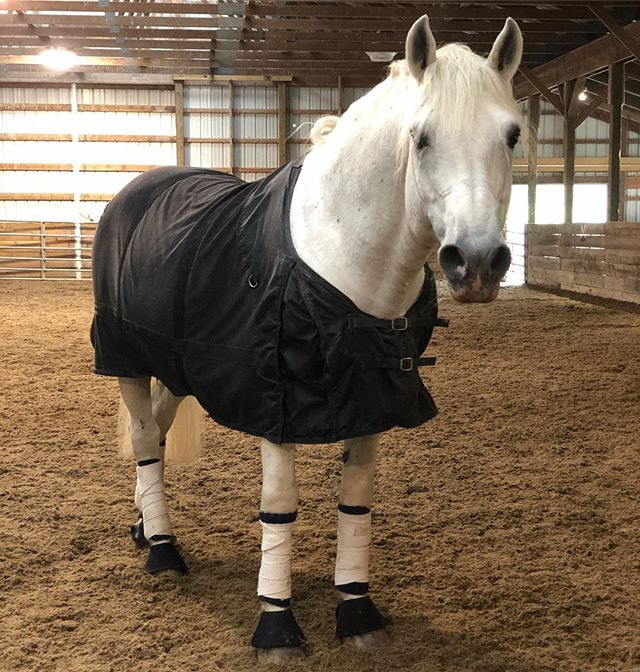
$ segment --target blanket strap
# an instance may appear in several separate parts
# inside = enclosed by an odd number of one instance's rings
[[[395,369],[405,372],[409,372],[419,367],[426,366],[434,366],[436,362],[436,357],[421,357],[415,358],[411,357],[395,358],[367,358],[360,360],[361,369]]]
[[[348,319],[348,326],[350,330],[370,327],[389,328],[393,331],[403,331],[414,328],[423,327],[448,327],[449,323],[449,319],[426,317],[400,317],[388,320],[365,316],[350,316]]]

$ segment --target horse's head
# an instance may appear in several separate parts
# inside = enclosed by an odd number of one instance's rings
[[[511,81],[519,65],[522,52],[522,35],[516,23],[509,18],[486,60],[460,45],[449,45],[437,50],[427,16],[422,16],[411,28],[406,39],[406,65],[413,95],[408,111],[406,127],[408,147],[406,182],[406,203],[418,226],[430,226],[440,243],[439,262],[454,298],[462,302],[490,302],[497,296],[500,281],[510,266],[511,256],[502,235],[511,192],[512,151],[519,138],[522,121],[511,92]]]

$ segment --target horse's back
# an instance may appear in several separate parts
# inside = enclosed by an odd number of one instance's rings
[[[122,310],[122,282],[127,280],[138,284],[148,284],[166,260],[164,247],[175,248],[175,238],[186,235],[201,219],[200,214],[228,192],[246,184],[232,175],[206,169],[183,167],[162,167],[145,172],[126,185],[107,206],[97,228],[93,246],[93,280],[96,305]],[[196,189],[189,189],[195,180],[200,186]]]

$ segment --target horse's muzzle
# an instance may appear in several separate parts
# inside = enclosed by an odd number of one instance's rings
[[[492,301],[497,297],[501,280],[507,272],[511,262],[511,254],[509,249],[506,245],[502,244],[485,253],[465,253],[462,248],[454,245],[444,245],[439,252],[439,262],[442,270],[448,282],[451,294],[456,301],[464,303],[487,303]]]

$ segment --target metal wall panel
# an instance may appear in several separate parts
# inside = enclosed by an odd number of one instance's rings
[[[85,104],[116,105],[161,105],[170,106],[174,105],[174,92],[170,90],[144,89],[123,89],[101,88],[98,87],[94,88],[78,88],[78,104]]]
[[[185,136],[189,138],[218,139],[226,142],[185,143],[186,164],[227,169],[232,165],[236,174],[249,181],[263,177],[278,164],[278,87],[224,83],[207,86],[184,85]],[[175,132],[174,112],[78,112],[76,117],[69,111],[34,112],[0,111],[0,129],[3,133],[107,135],[138,135],[173,136]],[[71,163],[76,159],[79,164],[156,165],[175,164],[176,142],[78,142],[4,141],[0,143],[0,163]],[[303,87],[288,85],[287,133],[292,135],[287,147],[289,159],[307,153],[310,129],[320,116],[346,109],[369,90],[364,88],[344,87],[340,93],[337,87]],[[134,172],[84,172],[22,171],[0,171],[0,192],[23,193],[55,193],[114,194],[138,174]],[[78,87],[78,105],[148,105],[173,107],[175,103],[173,90]],[[0,201],[0,219],[71,221],[77,216],[74,203],[67,201]],[[0,87],[0,103],[32,103],[71,104],[71,87],[50,88]],[[542,101],[538,151],[540,157],[562,157],[562,119],[546,101]],[[607,156],[608,124],[590,117],[577,130],[577,146],[577,157]],[[527,214],[511,212],[507,239],[518,257],[522,246],[522,226]],[[97,220],[106,205],[104,201],[80,201],[80,220]],[[632,132],[629,136],[629,156],[640,156],[640,135]],[[626,219],[632,221],[640,218],[640,201],[627,202]],[[516,156],[526,156],[527,146],[522,142],[515,150]],[[639,197],[640,190],[632,189],[626,191],[630,198]],[[584,173],[588,177],[601,178],[606,173]],[[230,151],[229,136],[234,138],[233,157]]]
[[[230,135],[230,115],[228,111],[230,106],[230,89],[229,84],[221,85],[202,86],[184,85],[184,132],[186,138],[228,139]],[[227,169],[231,164],[229,143],[202,143],[185,142],[185,163],[192,166],[221,169]],[[209,112],[199,110],[212,110]]]
[[[175,165],[176,150],[174,142],[80,142],[80,163],[126,164],[165,165]]]
[[[70,87],[33,88],[25,87],[8,87],[4,88],[0,88],[0,103],[33,103],[70,104],[71,96],[71,91]]]
[[[41,112],[29,111],[8,111],[4,110],[0,112],[0,128],[2,133],[22,133],[41,134],[45,133],[52,134],[67,134],[72,132],[73,128],[71,113],[62,111]]]
[[[45,221],[66,222],[73,221],[75,214],[74,202],[46,201],[16,201],[0,201],[0,220],[33,221]]]
[[[225,139],[229,137],[230,117],[229,113],[223,113],[190,112],[185,114],[184,127],[185,136],[189,138],[218,138]]]
[[[191,85],[185,84],[183,91],[185,113],[190,108],[227,109],[229,106],[229,99],[230,89],[229,85],[215,85],[207,86]]]
[[[175,132],[175,119],[173,113],[121,112],[86,112],[80,111],[77,115],[75,126],[78,134],[125,135],[162,135],[173,136]]]
[[[290,109],[315,110],[321,110],[326,114],[335,114],[339,108],[338,91],[337,87],[300,87],[292,86],[288,88],[289,94],[289,98],[288,105]]]
[[[0,163],[70,163],[73,149],[72,141],[64,142],[25,141],[2,141],[0,144]]]
[[[234,84],[233,89],[233,107],[240,109],[270,109],[277,110],[278,104],[278,95],[276,86],[239,85]]]
[[[230,157],[230,145],[227,143],[222,144],[202,143],[185,144],[185,163],[190,166],[198,167],[211,168],[222,170],[228,169],[231,164]]]
[[[626,189],[626,197],[634,200],[627,200],[625,206],[625,221],[630,222],[640,222],[640,189]],[[634,175],[638,175],[636,172]]]

